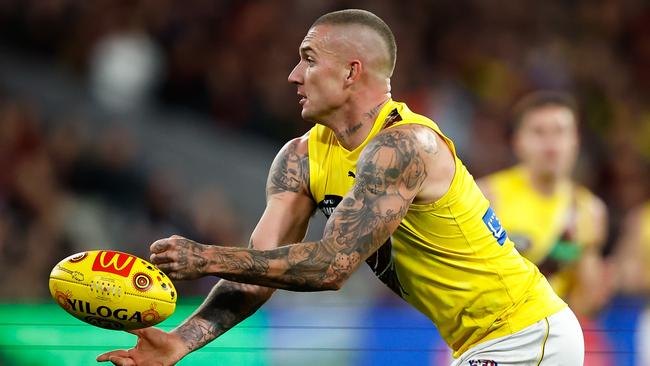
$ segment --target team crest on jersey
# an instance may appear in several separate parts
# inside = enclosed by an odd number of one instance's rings
[[[493,360],[490,360],[480,359],[478,360],[469,360],[469,366],[498,366],[498,363]]]
[[[504,245],[507,235],[501,224],[494,211],[490,206],[482,218],[483,221],[499,244],[500,245]]]

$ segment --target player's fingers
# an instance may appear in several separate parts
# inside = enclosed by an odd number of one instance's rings
[[[162,264],[157,264],[158,269],[159,269],[169,275],[171,273],[177,269],[177,263],[160,263]]]
[[[126,357],[114,356],[110,356],[108,360],[117,366],[136,366],[136,365],[135,361],[130,358]]]
[[[167,252],[162,252],[164,253],[151,254],[150,259],[151,263],[156,264],[169,263],[174,262],[174,258],[173,253]]]
[[[171,279],[174,280],[181,280],[185,279],[179,272],[175,272],[171,271],[170,272],[166,272],[167,276]]]
[[[167,238],[165,239],[161,239],[154,242],[150,247],[150,252],[155,253],[159,253],[164,251],[170,248],[171,244]]]
[[[128,351],[124,350],[116,350],[114,351],[106,352],[106,353],[99,355],[96,359],[96,361],[100,362],[104,362],[109,361],[110,357],[128,357]]]

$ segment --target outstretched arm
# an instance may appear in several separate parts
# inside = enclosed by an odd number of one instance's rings
[[[432,131],[405,125],[383,131],[374,138],[363,151],[357,165],[357,175],[354,186],[346,195],[328,220],[323,238],[318,241],[295,244],[271,250],[262,250],[204,246],[182,238],[163,239],[152,245],[152,261],[173,278],[185,278],[189,276],[211,274],[234,281],[297,291],[312,291],[338,289],[366,258],[380,247],[399,225],[427,175],[426,162],[434,157],[437,151],[436,140],[431,137]]]
[[[221,335],[252,314],[271,297],[274,289],[265,287],[234,282],[223,279],[218,282],[200,307],[178,327],[168,334],[154,327],[133,332],[139,337],[138,343],[134,349],[109,352],[98,357],[98,361],[111,361],[118,365],[169,365],[175,363],[187,354],[202,347]],[[309,179],[306,136],[289,142],[278,154],[271,167],[266,189],[267,195],[267,206],[251,237],[250,247],[259,250],[272,249],[284,244],[299,241],[304,238],[310,218],[315,206],[307,190]]]

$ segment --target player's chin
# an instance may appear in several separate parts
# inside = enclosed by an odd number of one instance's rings
[[[556,167],[547,167],[544,169],[540,169],[538,173],[540,176],[545,177],[549,179],[559,179],[565,176],[566,175],[563,170]]]
[[[302,119],[308,122],[314,122],[317,120],[314,114],[307,108],[303,107],[301,114]]]

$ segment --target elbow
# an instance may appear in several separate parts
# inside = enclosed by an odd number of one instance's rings
[[[331,281],[333,282],[327,281],[329,282],[324,282],[319,286],[320,290],[325,291],[336,291],[340,290],[343,286],[343,282],[341,281]]]
[[[347,281],[349,277],[349,274],[339,274],[341,275],[334,276],[327,278],[322,281],[321,286],[322,290],[331,291],[336,291],[340,290]]]
[[[324,282],[321,287],[322,290],[329,291],[337,291],[341,289],[343,285],[343,282],[339,281],[334,281],[336,282]]]

